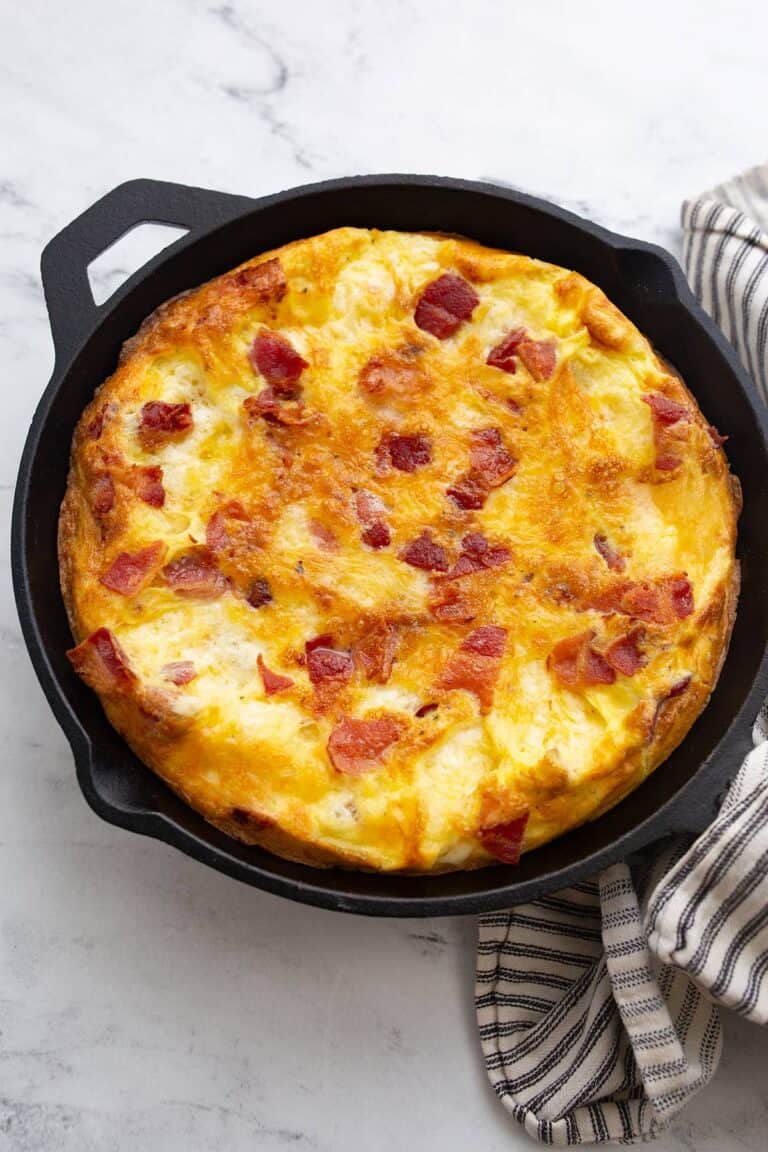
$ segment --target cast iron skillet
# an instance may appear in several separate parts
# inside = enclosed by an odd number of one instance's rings
[[[73,748],[79,783],[89,804],[106,821],[165,841],[218,870],[268,891],[322,907],[366,914],[410,916],[474,913],[515,905],[566,885],[664,836],[702,828],[714,813],[717,798],[750,745],[750,728],[768,685],[768,489],[768,425],[756,391],[717,329],[695,302],[674,259],[660,248],[618,236],[543,201],[493,185],[430,177],[398,175],[340,179],[256,199],[141,179],[121,185],[82,214],[49,243],[42,256],[42,276],[56,352],[53,376],[34,416],[20,466],[14,506],[12,552],[14,587],[24,636],[43,689]],[[454,232],[573,268],[601,286],[679,370],[710,420],[731,436],[726,450],[745,492],[739,542],[743,581],[738,615],[727,661],[709,706],[679,748],[649,780],[611,812],[524,857],[520,864],[433,877],[393,876],[309,869],[226,838],[175,797],[131,752],[107,722],[96,697],[75,676],[64,656],[72,640],[57,584],[56,527],[74,425],[97,385],[113,371],[121,344],[159,304],[262,251],[341,225]],[[133,227],[146,220],[186,227],[188,233],[148,263],[101,306],[94,306],[87,278],[88,263]]]

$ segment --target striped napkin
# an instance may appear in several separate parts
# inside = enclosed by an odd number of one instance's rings
[[[720,1004],[758,1023],[768,1023],[768,787],[768,704],[754,726],[754,748],[739,771],[712,826],[692,844],[680,841],[653,858],[619,863],[590,880],[546,898],[480,919],[475,1007],[487,1073],[501,1102],[535,1139],[555,1145],[616,1141],[627,1143],[656,1136],[716,1071],[721,1050]],[[768,387],[768,168],[765,164],[683,206],[684,266],[693,291],[729,338],[766,399]]]

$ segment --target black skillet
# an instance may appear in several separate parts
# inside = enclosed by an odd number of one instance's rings
[[[25,640],[42,687],[71,744],[81,789],[92,808],[108,822],[166,841],[210,866],[265,890],[325,908],[376,915],[429,916],[480,912],[510,906],[565,886],[663,837],[702,828],[713,815],[718,797],[750,745],[750,727],[768,686],[768,423],[754,387],[721,334],[696,303],[674,258],[658,247],[618,236],[541,200],[492,185],[423,176],[388,175],[335,180],[256,199],[148,180],[129,181],[106,195],[57,235],[42,253],[42,276],[56,353],[53,375],[34,416],[20,466],[13,515],[12,562],[16,599]],[[640,788],[609,813],[524,857],[520,864],[430,878],[312,870],[226,838],[185,805],[137,760],[106,720],[96,697],[76,678],[63,654],[72,642],[58,586],[55,525],[66,479],[70,440],[78,417],[99,383],[113,371],[121,345],[159,304],[260,252],[341,225],[452,232],[578,270],[603,288],[682,374],[709,420],[731,436],[726,450],[745,493],[738,545],[743,579],[738,615],[727,660],[712,700],[680,747]],[[86,273],[89,263],[134,226],[149,221],[185,227],[189,232],[150,261],[101,306],[94,306]]]

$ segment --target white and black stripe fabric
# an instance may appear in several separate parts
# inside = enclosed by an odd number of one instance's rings
[[[614,1141],[627,1144],[654,1136],[714,1074],[721,1054],[720,1004],[762,1024],[768,1023],[768,712],[765,707],[754,728],[755,746],[736,777],[712,826],[692,844],[676,843],[654,858],[619,863],[592,880],[507,912],[485,915],[479,922],[476,994],[477,1021],[488,1075],[499,1098],[532,1137],[551,1145]],[[768,164],[683,205],[684,263],[693,290],[730,339],[766,398],[768,391]]]

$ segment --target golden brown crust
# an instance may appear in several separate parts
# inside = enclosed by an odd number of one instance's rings
[[[117,372],[100,388],[79,423],[59,526],[60,584],[74,637],[83,644],[101,628],[116,636],[133,679],[100,674],[96,686],[111,722],[144,761],[225,834],[311,866],[437,872],[492,863],[483,833],[529,812],[525,851],[616,804],[671,753],[707,703],[727,651],[739,594],[735,547],[740,489],[686,386],[601,291],[576,274],[457,238],[340,230],[269,253],[159,308],[124,347]],[[454,335],[438,338],[413,320],[423,289],[443,272],[463,277],[480,302]],[[305,362],[296,382],[272,388],[254,361],[254,340],[264,331],[286,338]],[[176,560],[199,568],[193,599],[166,572],[135,575],[155,540]],[[305,642],[329,632],[344,669],[331,683],[312,682]],[[601,684],[613,645],[632,645],[640,636],[639,664]],[[504,334],[524,327],[513,372],[485,364]],[[577,673],[551,656],[557,644],[589,631]],[[160,403],[169,431],[139,435],[145,405]],[[431,573],[405,559],[416,537],[441,559]],[[328,737],[341,727],[345,757],[334,765]],[[682,405],[683,419],[658,418],[653,404]],[[485,561],[461,542],[474,533],[484,539]],[[171,678],[192,654],[192,681]],[[609,568],[615,552],[625,570]]]

